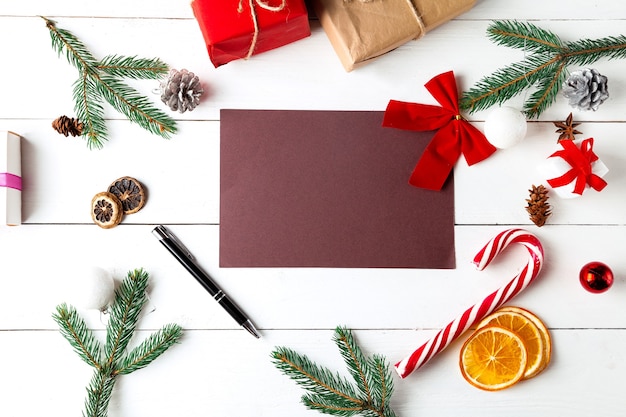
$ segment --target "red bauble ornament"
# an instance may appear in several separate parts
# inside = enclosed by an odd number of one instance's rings
[[[587,291],[594,293],[601,293],[607,291],[613,283],[614,277],[612,270],[605,264],[601,262],[590,262],[582,267],[579,274],[581,284]]]

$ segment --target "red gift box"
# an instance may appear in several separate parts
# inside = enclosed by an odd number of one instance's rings
[[[303,0],[193,0],[191,6],[206,43],[210,58],[215,67],[225,64],[233,60],[244,58],[279,47],[311,35],[308,14]]]

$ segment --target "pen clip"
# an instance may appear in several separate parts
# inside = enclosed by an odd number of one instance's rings
[[[195,258],[190,251],[186,247],[172,232],[168,230],[165,226],[159,225],[155,229],[163,238],[167,238],[173,241],[185,254],[188,258],[193,260]]]

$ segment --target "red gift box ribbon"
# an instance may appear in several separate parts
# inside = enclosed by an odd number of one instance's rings
[[[5,187],[12,188],[18,190],[22,190],[22,178],[16,175],[8,173],[0,173],[0,187]]]
[[[441,106],[437,106],[391,100],[388,105],[384,115],[383,126],[416,131],[438,130],[419,160],[409,180],[410,184],[416,187],[440,191],[461,154],[463,154],[469,166],[485,159],[495,152],[497,148],[490,144],[482,133],[462,117],[459,112],[457,87],[453,71],[439,74],[424,85]]]
[[[549,157],[560,157],[570,165],[571,169],[559,177],[547,180],[550,186],[554,188],[563,186],[575,181],[574,193],[582,195],[587,184],[596,191],[600,191],[608,184],[602,178],[592,172],[592,163],[599,159],[597,155],[593,152],[593,137],[582,141],[580,149],[572,140],[568,139],[558,141],[564,149],[555,152]]]

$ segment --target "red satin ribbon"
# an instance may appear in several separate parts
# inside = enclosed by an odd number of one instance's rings
[[[566,161],[572,168],[561,176],[556,178],[547,180],[550,186],[554,188],[563,186],[575,181],[574,193],[582,195],[587,183],[596,191],[600,191],[608,184],[602,178],[592,172],[592,163],[599,159],[597,155],[592,151],[594,138],[590,138],[583,141],[579,149],[573,141],[569,139],[558,141],[564,149],[555,152],[549,157],[560,157]]]
[[[391,100],[388,105],[384,115],[383,126],[416,131],[438,130],[419,160],[409,180],[410,184],[417,187],[434,190],[440,190],[448,177],[460,155],[463,154],[468,164],[472,165],[489,157],[496,149],[478,129],[462,118],[459,111],[457,87],[453,72],[449,71],[435,77],[425,84],[426,88],[442,107],[437,106]]]

